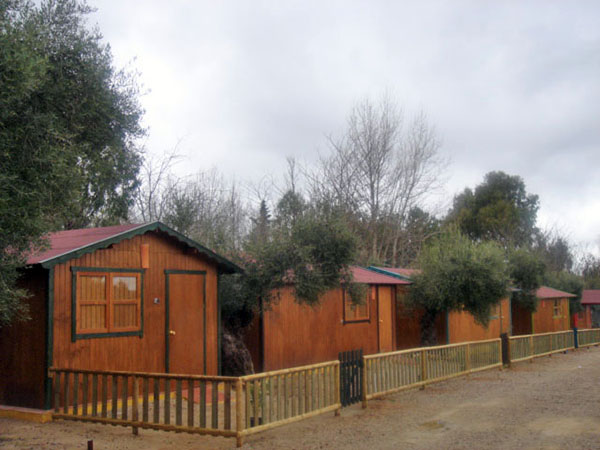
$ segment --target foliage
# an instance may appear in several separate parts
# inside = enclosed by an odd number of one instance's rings
[[[414,305],[424,310],[421,326],[423,344],[435,344],[435,330],[434,325],[437,315],[445,311],[464,310],[472,314],[477,322],[485,326],[488,324],[491,309],[502,298],[506,296],[508,281],[507,269],[502,249],[494,242],[475,242],[454,228],[450,228],[431,240],[423,249],[418,259],[420,273],[415,274],[409,296],[409,301]]]
[[[271,214],[264,198],[260,203],[258,214],[256,217],[252,218],[253,227],[248,237],[248,245],[252,247],[260,247],[264,246],[268,243],[272,219],[271,218]]]
[[[533,252],[527,249],[522,248],[513,250],[509,253],[509,273],[513,286],[516,290],[512,294],[512,300],[532,312],[536,310],[537,306],[537,301],[536,292],[543,282],[546,271],[546,267],[543,261]]]
[[[20,300],[23,293],[15,288],[16,268],[23,266],[29,252],[43,244],[41,237],[49,229],[77,227],[95,223],[113,222],[125,217],[141,159],[134,143],[144,132],[139,124],[142,112],[137,102],[137,86],[130,74],[114,70],[109,46],[102,44],[99,31],[86,28],[85,17],[91,9],[77,0],[49,0],[37,5],[23,0],[0,2],[0,256],[0,327],[13,319],[26,317],[26,312]]]
[[[278,202],[276,206],[276,225],[281,228],[286,229],[291,229],[302,216],[307,208],[306,202],[300,194],[292,190],[287,190]]]
[[[360,289],[352,288],[352,276],[347,265],[354,262],[358,242],[341,220],[326,220],[311,214],[307,214],[301,218],[287,231],[273,230],[264,244],[250,246],[252,253],[246,254],[242,261],[245,271],[244,275],[222,277],[221,290],[224,323],[230,328],[246,326],[252,319],[252,314],[263,308],[268,309],[272,303],[278,301],[280,290],[291,285],[297,302],[312,305],[317,304],[325,292],[342,284],[348,286],[353,299],[360,294]]]
[[[440,230],[441,222],[437,218],[420,208],[416,206],[410,209],[406,222],[396,249],[397,255],[397,262],[400,267],[408,267],[412,265],[416,259],[426,241],[436,235]]]
[[[548,231],[539,231],[535,239],[535,242],[533,247],[544,261],[548,270],[552,272],[569,271],[573,269],[575,259],[573,249],[567,238],[559,234],[556,231],[550,230]]]
[[[537,195],[527,193],[524,181],[518,176],[513,176],[500,171],[486,174],[483,183],[477,186],[474,191],[468,188],[454,198],[453,206],[448,215],[448,220],[457,223],[462,232],[474,239],[487,240],[495,240],[506,247],[515,246],[519,247],[531,244],[536,232],[536,221],[539,202]]]
[[[581,272],[583,277],[585,289],[600,289],[600,258],[597,257],[591,254],[587,254],[582,258],[581,265]]]

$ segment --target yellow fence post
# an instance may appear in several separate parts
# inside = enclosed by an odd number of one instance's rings
[[[423,383],[421,387],[421,389],[425,389],[425,381],[427,377],[427,369],[426,360],[425,356],[426,352],[425,350],[421,350],[421,380]]]
[[[467,343],[466,348],[466,356],[465,354],[466,360],[466,364],[465,366],[466,372],[470,373],[471,371],[471,366],[470,347],[471,347],[470,343]]]
[[[338,364],[335,366],[334,373],[334,388],[335,390],[334,395],[335,403],[339,405],[339,406],[335,411],[335,416],[339,416],[341,411],[340,388],[340,363],[338,360]]]
[[[133,384],[132,407],[132,421],[137,424],[138,421],[138,406],[139,384],[139,379],[136,375],[133,378]],[[134,425],[132,428],[132,432],[134,435],[138,435],[138,427]],[[123,408],[127,408],[127,400],[125,397],[123,400]],[[124,382],[127,383],[127,379],[125,377]]]
[[[367,389],[368,385],[367,380],[368,373],[367,366],[367,361],[365,357],[363,355],[362,359],[363,365],[361,369],[362,373],[361,382],[361,392],[362,408],[365,409],[367,408]]]
[[[243,437],[242,433],[243,429],[242,414],[242,379],[238,378],[236,381],[235,392],[236,390],[236,444],[238,448],[242,446],[243,442]]]
[[[533,339],[534,339],[533,335],[530,335],[530,354],[531,358],[530,359],[530,363],[534,362],[533,361],[534,353],[534,344]]]

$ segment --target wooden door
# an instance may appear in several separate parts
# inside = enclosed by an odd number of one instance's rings
[[[172,271],[171,273],[167,272],[167,308],[168,326],[166,330],[167,371],[176,374],[206,374],[206,333],[205,272],[195,272]]]
[[[393,344],[392,337],[393,339],[392,329],[393,325],[392,320],[392,288],[388,286],[380,286],[377,288],[378,306],[378,319],[379,341],[379,352],[388,352],[393,350]]]

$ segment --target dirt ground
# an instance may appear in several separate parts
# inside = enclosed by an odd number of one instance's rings
[[[412,390],[371,401],[365,411],[358,405],[343,409],[341,417],[328,414],[265,432],[246,438],[244,449],[335,449],[339,448],[374,449],[571,449],[600,449],[600,347],[556,355],[514,365],[512,369],[487,371],[429,386],[424,391]],[[85,449],[88,439],[94,440],[94,449],[160,449],[235,448],[235,440],[230,439],[141,430],[139,436],[133,436],[129,428],[61,421],[43,425],[0,418],[0,447],[8,449],[34,448],[39,449],[71,448]]]

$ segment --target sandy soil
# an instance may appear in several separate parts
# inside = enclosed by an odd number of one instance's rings
[[[369,409],[363,410],[357,405],[343,410],[340,418],[328,414],[248,437],[244,449],[319,449],[324,448],[391,449],[557,449],[561,448],[600,449],[600,347],[537,359],[531,364],[527,362],[517,364],[510,370],[492,370],[429,386],[424,391],[412,390],[369,402]],[[149,449],[234,448],[235,441],[230,439],[141,430],[139,436],[133,436],[129,428],[61,421],[42,425],[0,418],[0,447],[10,449],[34,448],[38,449],[71,448],[85,449],[87,440],[94,439],[94,449]]]

